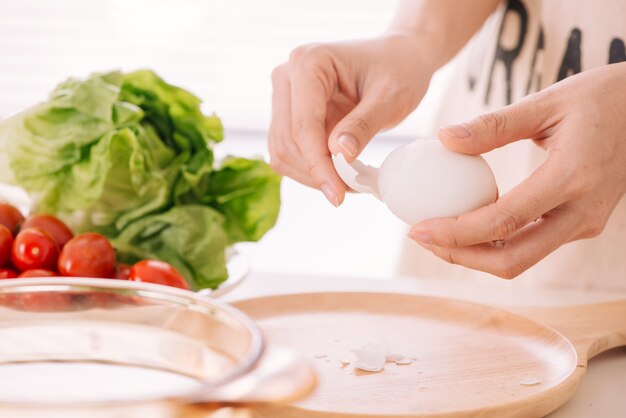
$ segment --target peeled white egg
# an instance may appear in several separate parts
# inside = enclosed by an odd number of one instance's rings
[[[472,156],[458,153],[448,150],[436,139],[418,139],[391,152],[383,162],[379,170],[365,165],[358,160],[349,165],[340,154],[333,159],[337,172],[345,183],[356,191],[371,193],[383,201],[394,214],[408,224],[414,224],[426,219],[457,216],[494,202],[497,197],[497,187],[491,168],[481,156]]]

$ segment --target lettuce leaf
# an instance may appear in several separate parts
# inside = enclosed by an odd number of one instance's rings
[[[192,288],[199,289],[218,286],[227,276],[225,254],[227,239],[223,226],[224,218],[220,213],[210,207],[199,205],[179,205],[163,213],[147,216],[132,223],[113,240],[113,244],[120,254],[120,260],[131,264],[142,259],[162,259],[171,264],[186,277],[193,277]]]
[[[269,166],[261,161],[231,157],[224,160],[219,168],[210,175],[205,183],[193,190],[196,198],[181,197],[182,201],[198,202],[211,205],[225,216],[225,227],[230,243],[242,241],[258,241],[276,223],[280,204],[280,178],[276,176]],[[267,209],[263,211],[258,211],[259,206]]]
[[[34,198],[35,211],[53,214],[65,220],[76,232],[93,231],[100,232],[113,240],[121,260],[134,261],[143,258],[158,258],[171,263],[182,272],[194,288],[215,287],[227,277],[224,252],[227,246],[242,241],[257,241],[276,223],[280,205],[280,178],[263,161],[232,157],[218,163],[214,161],[213,146],[223,140],[223,129],[218,116],[202,114],[200,99],[184,89],[169,84],[148,69],[130,73],[112,72],[92,75],[86,79],[69,79],[56,87],[46,101],[0,122],[0,154],[7,166],[0,169],[0,180],[21,186]]]

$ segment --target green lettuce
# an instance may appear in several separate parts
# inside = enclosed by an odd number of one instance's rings
[[[223,226],[225,217],[214,209],[205,205],[177,205],[165,212],[144,217],[130,224],[112,241],[119,254],[122,262],[133,263],[141,259],[165,259],[186,277],[192,277],[196,288],[215,288],[225,278],[225,248],[228,240]]]
[[[33,198],[36,212],[53,214],[63,219],[77,232],[98,231],[110,238],[116,247],[120,259],[129,262],[147,258],[157,258],[169,262],[183,273],[193,288],[217,287],[227,277],[225,251],[227,246],[243,241],[257,241],[276,223],[280,205],[280,178],[264,161],[230,157],[220,162],[214,161],[213,146],[223,140],[223,129],[218,116],[202,114],[200,99],[183,89],[167,83],[150,70],[129,73],[113,72],[92,75],[86,79],[70,79],[58,85],[46,101],[0,122],[0,154],[5,165],[0,171],[0,180],[22,186]]]

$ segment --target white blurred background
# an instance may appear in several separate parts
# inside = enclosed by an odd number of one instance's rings
[[[270,73],[275,66],[286,60],[291,49],[301,44],[376,36],[384,31],[395,10],[396,1],[376,0],[309,0],[303,1],[269,0],[114,0],[100,1],[71,0],[0,0],[0,118],[40,101],[57,83],[70,76],[84,76],[91,72],[119,68],[126,70],[150,67],[171,83],[187,88],[203,99],[206,112],[217,112],[226,127],[226,139],[217,149],[218,154],[266,155],[266,136],[269,123],[271,90]],[[350,195],[342,207],[336,210],[318,193],[285,178],[282,191],[283,207],[278,225],[259,243],[249,246],[254,269],[265,271],[378,278],[389,278],[393,273],[406,228],[390,214],[382,204],[370,196]],[[394,148],[417,136],[431,135],[434,128],[430,122],[447,75],[446,71],[437,75],[424,102],[403,124],[377,138],[364,153],[363,160],[376,165]]]

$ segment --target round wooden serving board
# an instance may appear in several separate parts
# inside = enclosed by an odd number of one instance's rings
[[[588,358],[611,347],[626,344],[626,302],[563,308],[519,309],[521,315],[492,307],[457,300],[413,295],[369,293],[308,293],[257,298],[234,303],[236,307],[250,315],[261,327],[270,341],[299,349],[315,365],[319,375],[319,386],[309,398],[294,405],[261,409],[256,416],[276,418],[441,417],[541,417],[561,406],[574,392],[584,374]],[[387,363],[383,371],[376,373],[363,372],[340,362],[346,359],[355,360],[352,351],[370,343],[386,346],[393,352],[414,360],[408,365]]]

